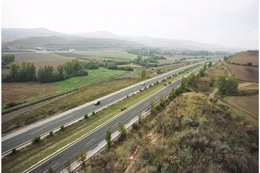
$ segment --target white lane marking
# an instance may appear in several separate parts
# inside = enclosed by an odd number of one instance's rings
[[[95,140],[97,138],[93,138],[93,139],[86,143],[85,146],[86,146],[91,142]]]
[[[50,167],[53,168],[59,164],[61,162],[59,162],[57,163]],[[50,172],[48,171],[50,170],[46,170],[46,171],[43,172],[45,173]]]
[[[29,134],[34,134],[44,129],[42,128],[40,129],[32,132]]]

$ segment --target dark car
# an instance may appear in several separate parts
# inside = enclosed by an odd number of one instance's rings
[[[94,104],[95,106],[100,105],[101,101],[96,101]]]

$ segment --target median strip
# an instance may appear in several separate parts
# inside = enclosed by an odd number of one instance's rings
[[[86,120],[81,120],[73,125],[69,126],[64,129],[65,133],[62,131],[58,131],[54,136],[56,137],[48,137],[39,144],[29,146],[24,149],[20,152],[15,153],[8,156],[2,160],[3,166],[3,172],[21,172],[31,166],[55,152],[61,148],[65,146],[79,138],[101,124],[107,121],[116,115],[118,115],[121,111],[120,109],[124,107],[129,107],[139,101],[142,100],[153,93],[157,91],[165,85],[161,83],[141,92],[112,105],[90,117]],[[165,81],[166,82],[173,80],[172,78]]]

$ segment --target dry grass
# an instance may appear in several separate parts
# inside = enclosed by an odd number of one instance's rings
[[[258,104],[259,106],[258,97],[260,96],[256,95],[258,96],[250,96],[234,97],[230,97],[226,98],[227,102],[241,110],[250,114],[254,116],[254,117],[258,117],[259,111]]]
[[[8,132],[17,128],[22,127],[26,125],[47,117],[53,116],[55,114],[70,109],[101,97],[114,92],[118,90],[126,87],[138,82],[138,80],[137,79],[133,79],[127,78],[129,79],[120,79],[109,81],[99,82],[101,83],[91,85],[86,87],[85,88],[78,91],[65,97],[63,97],[50,103],[44,105],[21,114],[19,116],[9,120],[2,124],[2,128],[3,132],[4,133]]]
[[[259,65],[259,52],[257,51],[248,51],[244,52],[241,52],[235,55],[230,58],[230,62],[233,63],[246,64],[250,62],[252,62],[254,66],[255,65]]]
[[[18,102],[24,100],[30,99],[32,97],[36,96],[40,93],[48,93],[48,92],[56,90],[56,87],[50,84],[44,84],[29,82],[31,83],[2,83],[2,104],[4,104],[12,102]]]
[[[51,65],[55,67],[61,64],[63,64],[67,61],[72,59],[73,58],[57,55],[48,53],[44,53],[26,52],[12,52],[14,53],[11,53],[15,55],[15,59],[14,63],[20,64],[24,61],[29,62],[31,62],[35,64],[36,68],[38,68],[45,65]]]
[[[243,66],[239,65],[228,64],[227,67],[228,65],[228,67],[238,80],[254,82],[257,82],[258,84],[259,69],[256,67]]]

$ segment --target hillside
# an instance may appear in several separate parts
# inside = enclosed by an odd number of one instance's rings
[[[105,150],[88,161],[86,167],[81,170],[81,173],[100,172],[121,172],[130,173],[139,172],[143,173],[168,172],[183,173],[193,172],[198,173],[203,172],[220,173],[237,172],[241,173],[258,172],[258,114],[256,98],[259,96],[253,96],[249,105],[244,103],[249,97],[244,96],[239,103],[243,109],[232,106],[224,102],[218,94],[212,94],[215,89],[215,85],[210,85],[209,80],[213,78],[217,78],[219,74],[224,73],[228,75],[229,71],[223,64],[219,63],[206,70],[205,75],[190,85],[189,91],[178,96],[172,101],[168,101],[168,105],[165,109],[160,106],[156,107],[156,112],[144,119],[140,119],[127,134],[127,138],[124,142],[116,141],[111,149]],[[254,109],[253,116],[246,113],[248,108]],[[243,97],[232,96],[234,100],[238,99]]]
[[[254,82],[258,83],[259,73],[259,66],[258,68],[259,62],[259,52],[257,51],[249,50],[247,51],[241,52],[234,55],[228,58],[227,57],[226,63],[227,61],[227,67],[230,69],[231,73],[235,75],[237,79],[241,80],[242,81],[247,81]]]
[[[196,50],[219,51],[229,51],[233,52],[238,50],[238,49],[217,45],[197,42],[191,40],[187,40],[169,39],[152,37],[142,36],[123,36],[117,35],[113,33],[105,31],[87,32],[83,33],[67,34],[52,31],[42,28],[28,29],[16,28],[2,28],[2,40],[3,48],[10,47],[27,48],[42,47],[44,46],[48,48],[61,48],[65,49],[70,48],[79,50],[111,48],[141,47],[153,47],[169,49],[186,50]]]
[[[87,166],[82,172],[127,172],[131,173],[138,172],[176,172],[180,173],[187,172],[211,172],[215,173],[238,172],[258,172],[258,133],[257,122],[249,121],[233,112],[226,107],[210,103],[205,95],[199,93],[189,92],[181,95],[167,107],[164,111],[153,118],[150,117],[141,124],[140,129],[133,130],[125,142],[116,146],[110,150],[98,155],[91,159]]]
[[[65,34],[53,31],[48,30],[44,28],[35,28],[31,29],[17,28],[2,28],[2,42],[8,42],[13,41],[19,39],[30,37],[37,37],[42,36],[40,37],[47,36],[60,36],[65,35]]]
[[[30,37],[14,40],[16,41],[7,42],[2,45],[4,47],[17,47],[27,49],[31,49],[37,47],[42,47],[46,49],[69,49],[84,50],[93,49],[114,48],[124,48],[140,46],[142,45],[133,42],[114,39],[100,38],[88,38],[76,36],[66,35],[64,36],[57,36],[35,37]]]
[[[229,58],[230,63],[240,64],[242,65],[246,65],[246,64],[251,62],[254,65],[259,65],[259,52],[256,50],[249,50],[247,51],[238,53],[233,56]]]

